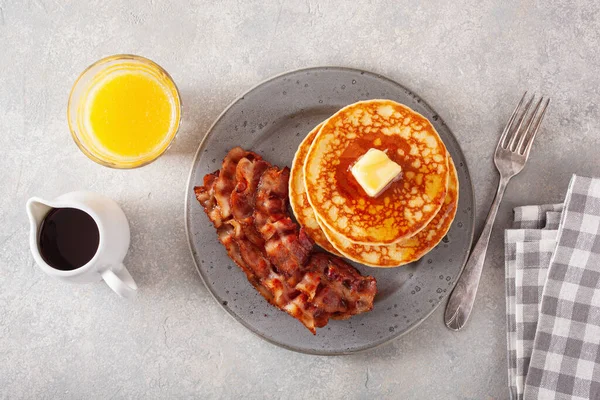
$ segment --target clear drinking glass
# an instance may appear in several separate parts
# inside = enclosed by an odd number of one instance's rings
[[[69,97],[67,112],[69,126],[73,139],[79,148],[87,157],[96,162],[107,167],[124,169],[135,168],[148,164],[155,160],[169,148],[175,138],[179,128],[181,119],[181,100],[179,90],[171,77],[161,66],[150,60],[140,56],[125,54],[120,54],[104,58],[96,62],[83,71],[74,84]],[[164,137],[155,136],[161,140],[151,151],[135,156],[122,156],[113,150],[109,151],[99,143],[98,136],[91,127],[92,123],[87,121],[91,112],[90,108],[95,96],[103,86],[117,75],[114,74],[143,74],[145,78],[155,82],[162,92],[161,96],[167,96],[170,106],[169,127],[164,132]],[[113,130],[126,137],[130,132],[123,131],[123,127],[116,124]],[[136,137],[132,137],[129,145],[135,147],[136,141],[140,143],[140,132],[136,132]],[[147,96],[140,96],[140,101],[151,102]]]

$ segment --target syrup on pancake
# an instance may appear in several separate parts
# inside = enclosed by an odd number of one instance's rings
[[[454,219],[458,203],[458,190],[459,184],[456,170],[453,161],[449,158],[450,174],[447,192],[444,203],[439,211],[427,226],[412,237],[390,245],[362,245],[350,242],[345,238],[323,226],[323,231],[331,245],[335,247],[344,257],[357,262],[374,267],[396,267],[419,260],[439,243],[448,231]]]
[[[445,146],[434,128],[428,120],[404,105],[388,100],[372,100],[355,103],[342,109],[324,123],[309,149],[304,167],[305,184],[309,202],[320,224],[342,236],[352,243],[371,245],[386,245],[398,242],[415,235],[431,221],[441,208],[446,196],[448,177],[448,158]],[[349,171],[355,161],[371,148],[375,148],[386,152],[390,159],[402,167],[402,176],[376,197],[369,197]]]

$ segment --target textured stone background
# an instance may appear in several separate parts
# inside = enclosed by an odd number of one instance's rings
[[[507,396],[506,386],[502,231],[515,205],[561,201],[571,174],[600,175],[599,92],[600,7],[595,0],[517,1],[464,0],[458,1],[288,1],[124,1],[0,0],[0,222],[0,397],[5,398],[343,398],[502,399]],[[441,114],[458,138],[468,159],[475,186],[477,205],[477,232],[481,227],[498,180],[491,157],[497,137],[521,93],[527,89],[550,96],[553,102],[527,168],[509,187],[496,225],[473,317],[464,331],[454,334],[442,325],[442,307],[410,334],[374,351],[345,357],[323,358],[291,353],[260,340],[225,314],[202,285],[190,256],[184,232],[183,207],[185,181],[196,147],[211,123],[236,95],[274,74],[303,66],[340,65],[373,70],[413,88]],[[138,53],[159,62],[171,73],[182,90],[185,118],[177,141],[167,154],[150,166],[131,171],[114,171],[94,164],[79,152],[69,136],[65,115],[68,92],[76,76],[90,63],[103,56],[124,52]],[[35,266],[27,246],[28,226],[24,209],[25,200],[33,194],[49,198],[74,189],[89,189],[110,195],[122,205],[132,224],[132,245],[126,262],[140,287],[138,298],[129,302],[117,298],[104,283],[76,286],[49,279]]]

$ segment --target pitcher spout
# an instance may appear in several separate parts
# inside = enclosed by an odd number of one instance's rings
[[[45,217],[49,211],[55,208],[51,202],[35,197],[28,199],[26,206],[26,210],[30,224],[30,234],[29,238],[31,251],[35,261],[43,270],[51,270],[51,268],[43,259],[40,253],[39,248],[37,243],[39,234],[40,227]]]
[[[39,226],[48,212],[54,207],[49,202],[39,198],[33,197],[28,200],[26,204],[26,210],[30,223],[31,228],[36,230]]]

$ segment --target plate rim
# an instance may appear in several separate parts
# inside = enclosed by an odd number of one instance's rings
[[[278,347],[298,353],[321,356],[335,356],[355,354],[372,350],[389,343],[411,332],[432,315],[442,303],[446,303],[447,298],[453,291],[463,271],[472,249],[475,229],[476,208],[474,188],[467,160],[458,140],[443,118],[422,98],[415,93],[412,89],[384,75],[367,70],[357,68],[331,65],[332,66],[318,66],[306,67],[285,71],[267,78],[250,87],[232,100],[215,119],[201,139],[193,159],[186,182],[184,206],[185,231],[189,250],[196,269],[205,287],[217,304],[245,328],[261,339]],[[197,161],[212,133],[214,128],[230,109],[247,95],[256,89],[272,81],[288,75],[310,71],[322,71],[325,70],[338,70],[370,75],[386,81],[399,88],[410,92],[422,105],[436,114],[440,123],[447,127],[451,137],[457,144],[456,148],[463,160],[466,175],[471,191],[472,222],[468,228],[468,250],[464,255],[456,278],[450,288],[435,306],[422,318],[407,329],[397,334],[371,344],[358,347],[351,350],[329,351],[310,350],[281,343],[263,335],[246,322],[229,308],[222,304],[207,284],[207,280],[199,266],[192,245],[192,237],[190,233],[188,209],[189,209],[190,191],[191,180],[196,168]],[[458,181],[461,185],[465,183]]]

